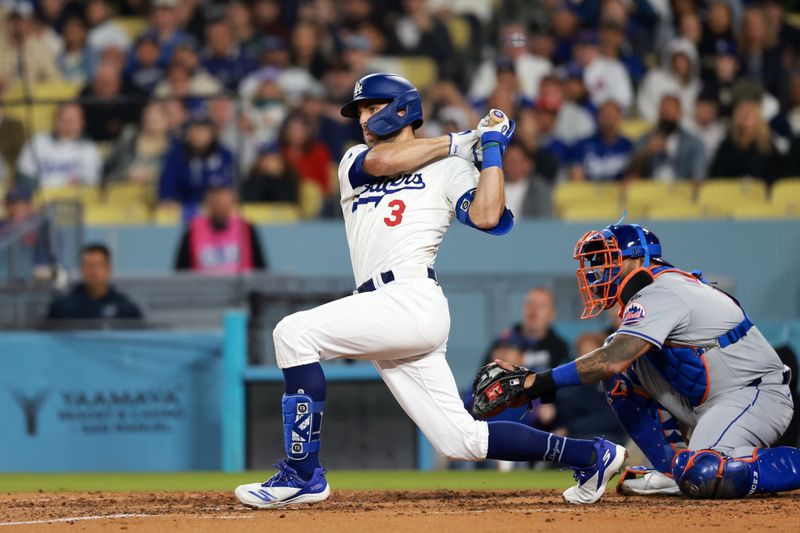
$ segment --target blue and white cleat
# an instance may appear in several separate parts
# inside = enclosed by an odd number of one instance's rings
[[[563,498],[567,503],[576,504],[591,504],[597,502],[602,496],[605,491],[607,483],[620,471],[628,454],[624,447],[617,445],[602,438],[596,438],[594,445],[597,459],[594,465],[581,469],[575,468],[574,478],[579,482],[563,492]]]
[[[279,508],[287,505],[305,503],[314,503],[326,500],[330,494],[330,487],[325,478],[325,471],[321,466],[316,468],[308,481],[302,479],[298,473],[282,458],[275,467],[278,468],[278,472],[262,484],[256,483],[241,485],[235,489],[235,494],[240,503],[248,507],[259,509]]]

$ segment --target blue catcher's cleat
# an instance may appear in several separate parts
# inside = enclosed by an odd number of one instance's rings
[[[624,447],[617,445],[602,438],[596,438],[594,445],[596,456],[596,461],[594,465],[582,468],[573,467],[574,477],[578,483],[563,492],[563,498],[567,503],[576,504],[591,504],[597,502],[602,496],[609,480],[613,478],[620,470],[628,454]]]
[[[248,507],[259,509],[277,508],[292,504],[321,502],[330,496],[330,488],[325,477],[325,471],[321,466],[316,468],[308,481],[301,479],[297,472],[282,458],[275,467],[278,468],[278,472],[262,484],[256,483],[241,485],[235,489],[235,494],[240,503]]]

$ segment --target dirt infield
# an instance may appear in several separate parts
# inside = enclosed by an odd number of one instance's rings
[[[271,511],[255,511],[238,506],[231,493],[211,492],[110,493],[48,493],[0,495],[0,531],[65,532],[125,531],[130,532],[212,532],[217,533],[267,531],[293,532],[344,531],[351,533],[366,531],[424,531],[428,532],[511,531],[559,532],[586,531],[647,531],[676,533],[686,531],[747,531],[800,532],[800,492],[750,500],[700,502],[677,498],[626,498],[610,492],[601,503],[588,507],[572,507],[563,503],[557,491],[494,492],[456,491],[396,492],[338,491],[327,501],[316,505]]]

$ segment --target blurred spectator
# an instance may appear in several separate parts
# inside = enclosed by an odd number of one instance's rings
[[[791,73],[789,88],[789,102],[787,112],[787,119],[793,135],[797,137],[800,136],[800,66]]]
[[[113,21],[113,14],[107,0],[89,0],[86,4],[86,8],[85,15],[89,28],[87,39],[89,48],[97,54],[102,50],[111,47],[126,51],[130,48],[131,44],[130,38],[127,32],[118,24]]]
[[[371,65],[373,57],[371,51],[371,45],[368,38],[360,34],[351,34],[344,40],[341,58],[348,68],[359,75],[364,75],[374,70]]]
[[[345,42],[350,35],[357,34],[367,38],[370,44],[370,51],[374,53],[382,53],[386,49],[387,43],[386,32],[378,25],[378,18],[375,13],[375,7],[370,0],[346,0],[335,6],[340,8],[338,29],[334,35],[335,40]]]
[[[391,31],[389,50],[396,55],[420,55],[430,57],[437,65],[439,79],[452,79],[455,73],[453,58],[455,54],[449,34],[444,24],[429,11],[424,0],[402,0],[403,14],[387,26]]]
[[[204,197],[209,184],[226,182],[232,185],[235,181],[235,164],[233,154],[219,143],[215,136],[213,124],[206,118],[194,118],[187,125],[183,138],[174,141],[168,151],[159,181],[159,200],[163,203],[178,203],[182,205],[185,219],[190,219],[197,211]]]
[[[287,117],[281,129],[280,136],[280,141],[283,157],[298,175],[301,181],[310,181],[318,184],[324,196],[328,196],[332,189],[332,184],[337,181],[335,165],[327,148],[316,136],[313,126],[307,116],[299,112],[294,112]]]
[[[203,68],[216,78],[228,89],[235,90],[243,77],[257,69],[258,65],[254,59],[245,53],[236,43],[232,28],[226,19],[217,19],[209,24],[206,28],[206,48],[203,54],[202,64]]]
[[[131,124],[125,127],[113,146],[105,164],[105,180],[112,182],[132,182],[149,184],[156,186],[170,141],[167,118],[164,111],[164,104],[153,102],[146,106],[142,114],[141,125]]]
[[[17,165],[17,161],[26,139],[25,129],[21,121],[13,117],[8,115],[4,108],[2,92],[0,90],[0,176],[2,176],[4,170],[8,170],[9,176]]]
[[[44,31],[33,18],[33,9],[30,3],[24,2],[18,2],[7,14],[5,31],[0,33],[6,37],[3,46],[3,52],[0,56],[0,87],[9,87],[19,80],[20,74],[24,73],[24,80],[29,88],[37,84],[58,81],[62,79],[61,73],[56,63],[57,50],[54,50],[50,39],[51,35]]]
[[[279,0],[255,0],[253,3],[253,11],[252,13],[256,26],[263,35],[275,36],[285,43],[289,41],[291,26],[285,23],[285,21],[282,17],[282,2]]]
[[[713,62],[713,57],[717,52],[717,41],[735,42],[736,36],[733,25],[733,11],[731,4],[728,0],[712,0],[707,9],[701,42],[699,51],[704,67],[710,69]]]
[[[629,172],[637,176],[650,178],[660,181],[690,180],[699,181],[705,178],[708,165],[708,159],[703,142],[680,125],[682,116],[681,101],[677,95],[665,94],[661,100],[657,125],[638,142],[635,153],[631,160]]]
[[[790,177],[800,177],[800,136],[795,136],[791,142],[789,151],[786,157],[786,165],[784,175]]]
[[[256,59],[260,54],[261,50],[261,40],[263,36],[257,29],[254,23],[253,16],[248,3],[241,0],[234,0],[226,4],[225,9],[225,19],[229,22],[234,39],[242,54]]]
[[[316,84],[303,92],[303,98],[299,110],[308,117],[313,129],[317,131],[319,139],[325,144],[334,161],[339,161],[344,154],[347,137],[347,129],[338,121],[340,115],[337,108],[332,118],[329,108],[326,104],[324,87],[320,84]],[[469,125],[462,129],[468,129],[478,122],[474,120],[469,122]],[[464,102],[465,107],[469,108],[468,104]]]
[[[132,86],[136,88],[139,92],[149,95],[164,77],[165,70],[159,63],[159,50],[157,40],[152,36],[141,36],[136,42],[132,52],[127,61],[125,69],[125,76]]]
[[[159,52],[159,65],[165,67],[170,64],[174,52],[177,46],[184,44],[195,46],[195,41],[188,32],[180,28],[177,9],[181,0],[153,0],[149,26],[139,37],[154,38],[158,44]]]
[[[240,193],[242,203],[277,202],[299,204],[299,182],[296,174],[285,162],[281,153],[279,143],[269,143],[259,148],[258,154],[255,165],[248,176],[241,185]]]
[[[517,144],[512,144],[508,148],[504,156],[505,193],[506,205],[517,218],[552,218],[553,210],[551,197],[552,193],[551,188],[546,178],[536,173],[533,159]]]
[[[250,168],[255,160],[258,143],[246,126],[242,121],[235,108],[235,102],[227,94],[221,94],[211,98],[207,102],[208,116],[214,127],[216,137],[223,146],[235,154],[239,168],[245,169]]]
[[[60,106],[56,112],[54,132],[42,132],[35,135],[23,148],[17,163],[17,182],[33,189],[59,187],[71,185],[86,185],[95,186],[99,184],[102,161],[98,148],[94,142],[83,138],[84,118],[82,108],[76,104],[68,103]]]
[[[638,84],[642,79],[646,72],[646,67],[639,57],[632,51],[630,45],[626,42],[625,29],[622,21],[619,21],[613,18],[607,18],[601,21],[599,36],[599,48],[602,56],[619,61],[625,66],[630,77],[634,84]]]
[[[169,133],[172,138],[182,136],[184,127],[189,118],[189,113],[187,107],[181,99],[175,97],[171,97],[162,101],[162,107],[167,124]]]
[[[522,365],[535,372],[539,372],[569,361],[569,351],[566,343],[552,328],[552,324],[556,319],[555,297],[552,291],[545,287],[534,287],[528,291],[522,309],[522,321],[511,328],[502,332],[498,338],[493,342],[493,348],[499,345],[510,344],[519,348],[523,352]]]
[[[280,127],[287,115],[287,109],[282,91],[278,83],[280,73],[278,69],[273,67],[268,67],[258,71],[244,83],[254,87],[251,93],[249,87],[242,86],[241,91],[250,93],[247,98],[242,94],[245,117],[254,138],[260,144],[277,141]]]
[[[733,89],[739,75],[740,67],[738,56],[738,49],[735,42],[721,40],[717,42],[715,53],[711,58],[710,69],[703,82],[703,91],[719,103],[719,115],[723,117],[730,117],[735,103],[734,100]]]
[[[72,17],[65,22],[63,33],[64,41],[64,49],[58,57],[58,65],[65,80],[83,83],[88,77],[90,66],[90,51],[86,44],[86,28],[81,18],[77,17]]]
[[[237,204],[236,195],[231,183],[224,181],[218,183],[212,182],[205,193],[205,212],[193,218],[181,239],[175,263],[176,270],[191,270],[196,273],[203,274],[229,275],[267,268],[256,229],[236,212]]]
[[[639,115],[649,122],[656,122],[660,102],[665,94],[679,95],[684,116],[691,117],[695,100],[700,91],[701,86],[699,76],[699,61],[696,49],[691,41],[682,38],[670,41],[661,53],[661,67],[648,72],[643,81],[638,94],[637,103]]]
[[[505,24],[501,30],[497,56],[486,60],[479,66],[473,77],[473,81],[469,90],[470,97],[474,99],[486,98],[492,93],[498,82],[497,77],[497,65],[500,59],[510,62],[519,80],[519,89],[528,99],[536,99],[542,78],[552,72],[552,65],[548,59],[534,55],[529,50],[527,33],[524,26],[518,23]]]
[[[7,267],[9,261],[16,261],[17,275],[24,274],[20,277],[27,277],[26,273],[32,273],[36,278],[49,279],[52,275],[51,265],[53,261],[51,247],[49,226],[46,220],[36,224],[37,211],[33,203],[33,196],[30,190],[23,186],[14,186],[8,190],[5,196],[5,217],[0,220],[0,236],[6,236],[16,230],[31,231],[21,236],[19,242],[22,249],[17,249],[17,253],[3,259],[3,268]],[[8,254],[8,250],[3,251]]]
[[[116,65],[109,63],[103,63],[98,68],[94,78],[80,93],[80,98],[84,100],[83,107],[86,123],[86,134],[95,141],[109,141],[115,139],[126,125],[137,122],[140,114],[140,105],[138,101],[132,101],[128,98],[137,98],[132,88],[127,90],[123,86],[122,73]]]
[[[496,76],[497,82],[494,88],[487,98],[473,101],[473,109],[480,115],[485,115],[492,108],[502,109],[512,116],[516,116],[521,108],[533,106],[533,102],[520,90],[520,82],[515,70],[514,64],[509,58],[499,57],[496,66]]]
[[[560,140],[546,134],[540,134],[541,114],[531,109],[522,109],[517,116],[517,130],[515,141],[532,161],[535,172],[546,180],[548,184],[553,184],[556,180],[563,151],[557,151],[563,146],[566,151],[566,147]],[[549,115],[543,118],[548,119]]]
[[[618,59],[603,57],[600,53],[597,36],[595,32],[588,30],[583,30],[578,35],[574,48],[575,60],[582,70],[582,78],[592,103],[597,107],[603,102],[609,99],[614,99],[619,103],[623,111],[628,109],[633,100],[633,89],[630,77],[626,68]]]
[[[768,24],[764,10],[758,5],[750,5],[745,11],[742,23],[741,36],[741,46],[742,70],[744,75],[761,81],[767,91],[776,96],[780,96],[783,89],[784,71],[782,43],[768,36]]]
[[[203,99],[221,92],[222,88],[221,84],[202,69],[190,67],[194,52],[187,48],[184,57],[189,61],[182,61],[177,49],[175,59],[168,69],[164,80],[157,84],[152,94],[158,98],[177,97],[183,99],[192,110],[199,110],[203,105]]]
[[[681,15],[679,19],[679,26],[678,37],[689,41],[694,45],[696,50],[699,50],[702,42],[703,30],[702,24],[699,13],[693,11],[688,13]],[[701,64],[701,72],[706,66]]]
[[[564,388],[558,392],[556,400],[556,408],[558,415],[555,422],[556,432],[574,438],[592,438],[597,435],[605,435],[606,438],[624,441],[628,437],[619,424],[612,410],[608,408],[602,382],[592,385]],[[585,333],[579,336],[576,342],[576,358],[584,355],[602,346],[605,338],[605,333]]]
[[[568,150],[566,160],[569,166],[569,176],[571,180],[578,181],[588,180],[595,181],[622,180],[627,169],[633,152],[633,143],[620,133],[622,110],[619,104],[613,100],[609,100],[599,106],[598,115],[598,131],[595,135],[579,141]]]
[[[553,76],[547,76],[542,79],[539,91],[539,97],[536,103],[537,115],[544,135],[550,135],[566,144],[570,144],[595,133],[596,129],[594,117],[585,107],[581,106],[570,100],[565,100],[564,90],[561,81]]]
[[[218,6],[218,2],[213,3],[202,0],[178,0],[175,12],[178,26],[186,31],[196,43],[202,42],[205,37],[205,33],[206,21],[214,18],[217,11],[221,11],[221,7]]]
[[[290,61],[292,66],[301,68],[307,71],[316,79],[321,79],[327,67],[327,62],[322,53],[320,40],[321,30],[313,24],[308,22],[301,22],[292,30],[291,41]]]
[[[577,8],[574,3],[567,1],[563,1],[557,3],[551,17],[552,31],[555,37],[555,47],[552,58],[555,63],[559,65],[566,64],[573,60],[573,46],[578,29],[580,25]]]
[[[695,103],[693,120],[687,126],[689,131],[698,136],[703,143],[707,159],[712,158],[726,134],[725,126],[719,118],[719,104],[717,98],[704,89],[698,96],[698,99]]]
[[[64,28],[68,19],[81,15],[82,7],[79,1],[75,0],[39,0],[34,3],[35,10],[35,14],[39,22],[47,26],[57,33],[63,33]]]
[[[117,290],[111,285],[112,269],[112,261],[109,249],[104,244],[89,244],[83,248],[81,256],[81,282],[75,285],[69,293],[63,296],[54,298],[51,302],[46,318],[48,320],[81,320],[104,319],[140,319],[144,317],[138,306],[125,295]]]
[[[771,140],[769,127],[762,117],[759,103],[751,100],[746,100],[741,102],[736,106],[727,136],[720,145],[713,160],[709,173],[710,177],[726,178],[735,177],[754,177],[762,179],[770,185],[779,175],[780,161]]]
[[[789,62],[798,60],[800,53],[800,28],[795,25],[790,25],[787,20],[787,9],[791,4],[785,3],[781,0],[766,0],[761,4],[764,9],[767,21],[767,40],[772,45],[778,43],[783,47]],[[795,1],[794,13],[798,12],[798,6]]]

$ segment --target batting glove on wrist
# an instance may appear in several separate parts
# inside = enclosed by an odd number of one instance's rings
[[[484,148],[494,145],[499,145],[501,153],[504,153],[515,132],[515,122],[511,120],[501,110],[493,109],[478,124],[477,131],[480,136],[480,142],[476,148],[476,156],[477,160],[482,161],[482,152]],[[489,123],[494,122],[494,124]]]
[[[449,155],[460,157],[469,161],[474,161],[474,151],[479,141],[480,135],[477,130],[467,130],[462,132],[450,133],[450,140]]]

